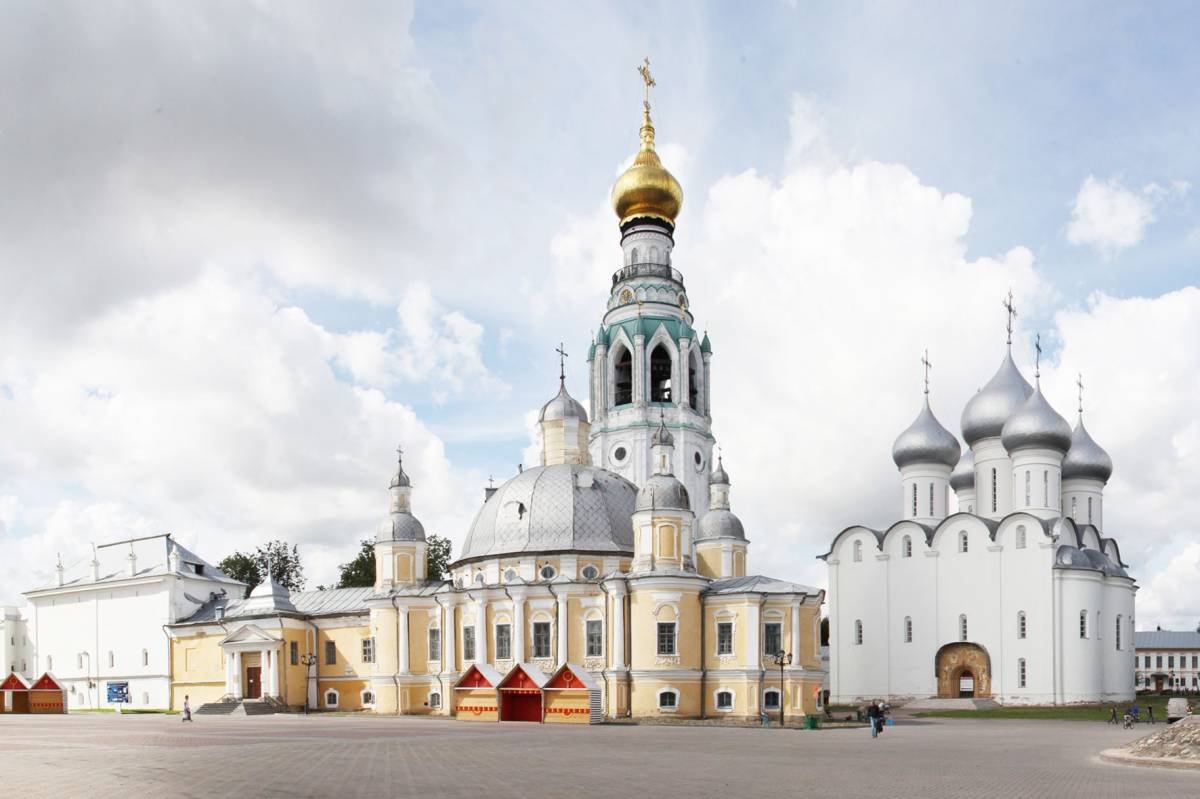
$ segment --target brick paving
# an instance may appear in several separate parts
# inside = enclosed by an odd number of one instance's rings
[[[1145,734],[1102,723],[957,719],[901,719],[874,742],[865,729],[815,731],[716,727],[600,726],[465,723],[448,720],[328,716],[206,717],[186,725],[176,717],[78,714],[64,717],[0,716],[0,777],[7,796],[32,797],[278,797],[615,797],[642,799],[650,794],[690,797],[772,795],[860,797],[1088,797],[1179,797],[1200,795],[1200,773],[1155,770],[1103,763],[1099,751],[1124,745]]]

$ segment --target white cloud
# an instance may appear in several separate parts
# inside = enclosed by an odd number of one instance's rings
[[[1106,257],[1111,257],[1121,250],[1134,246],[1142,240],[1148,226],[1155,221],[1155,208],[1171,195],[1180,196],[1188,191],[1189,185],[1185,182],[1176,181],[1169,190],[1151,182],[1139,192],[1126,188],[1117,177],[1102,182],[1089,174],[1082,184],[1071,208],[1071,219],[1066,231],[1068,240],[1073,244],[1089,246]]]
[[[1169,559],[1165,567],[1145,581],[1137,596],[1138,628],[1145,629],[1161,626],[1165,629],[1178,629],[1191,630],[1200,628],[1200,593],[1196,590],[1200,581],[1200,542],[1193,540],[1183,545],[1181,550]]]

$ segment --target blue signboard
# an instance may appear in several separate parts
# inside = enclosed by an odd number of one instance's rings
[[[111,704],[130,704],[129,683],[125,681],[119,681],[117,682],[106,682],[107,696],[107,701]]]

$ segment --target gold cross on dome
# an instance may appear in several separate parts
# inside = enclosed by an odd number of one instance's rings
[[[929,393],[929,372],[931,367],[931,363],[928,358],[928,350],[926,349],[921,360],[924,368],[924,392],[927,396]]]
[[[649,108],[649,88],[656,86],[656,82],[650,72],[650,63],[647,56],[642,65],[637,66],[637,70],[641,76],[644,82],[644,103],[647,109]]]

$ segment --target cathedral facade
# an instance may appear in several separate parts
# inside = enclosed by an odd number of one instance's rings
[[[839,531],[825,556],[829,574],[831,702],[853,703],[872,698],[989,698],[1007,704],[1056,704],[1128,700],[1133,698],[1135,582],[1126,571],[1116,539],[1104,535],[1104,488],[1112,472],[1112,460],[1084,428],[1081,388],[1078,420],[1074,428],[1048,404],[1037,377],[1031,386],[1011,359],[1011,315],[1008,348],[995,375],[966,405],[960,422],[967,449],[933,415],[927,394],[916,420],[894,441],[893,458],[899,471],[902,499],[900,520],[881,530],[858,525]],[[953,492],[958,512],[950,511]]]
[[[425,530],[413,511],[414,487],[401,462],[390,483],[390,513],[375,537],[375,586],[292,595],[269,580],[243,601],[215,597],[192,618],[171,628],[180,696],[190,687],[192,700],[257,698],[289,706],[367,710],[384,714],[439,714],[474,720],[566,719],[614,717],[752,718],[815,713],[821,699],[820,620],[823,590],[747,572],[749,540],[730,503],[731,480],[720,459],[712,459],[710,341],[695,330],[682,275],[672,264],[675,224],[684,196],[678,182],[659,162],[648,100],[644,106],[640,151],[612,190],[623,252],[598,333],[588,349],[591,414],[567,390],[565,379],[540,412],[541,463],[487,490],[448,579],[429,580]],[[587,708],[563,705],[564,686],[584,686]]]

